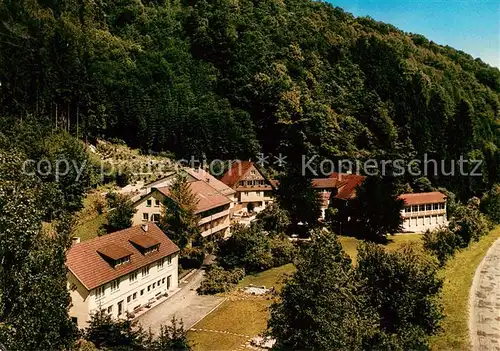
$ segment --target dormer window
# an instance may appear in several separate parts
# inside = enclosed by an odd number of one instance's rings
[[[134,247],[135,247],[144,255],[148,255],[152,253],[160,251],[159,250],[160,242],[153,238],[145,234],[141,234],[135,236],[130,239],[129,240]]]
[[[129,263],[132,252],[129,251],[118,245],[114,244],[110,244],[97,250],[101,257],[108,262],[111,266],[116,267]]]

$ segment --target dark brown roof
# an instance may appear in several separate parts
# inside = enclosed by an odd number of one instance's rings
[[[419,193],[403,194],[398,197],[401,199],[405,202],[405,205],[418,205],[422,204],[441,203],[446,202],[447,196],[440,192],[429,192],[425,193]]]
[[[114,243],[110,244],[98,249],[97,251],[101,254],[105,256],[114,260],[116,260],[132,255],[131,251],[127,250],[120,246]]]
[[[223,195],[218,191],[211,187],[210,185],[203,181],[194,181],[189,183],[188,182],[191,193],[197,196],[198,202],[196,208],[196,213],[200,213],[217,207],[229,204],[232,202],[228,197]],[[168,187],[164,187],[162,188],[157,188],[158,191],[164,195],[170,197],[170,192]]]
[[[350,200],[356,198],[356,191],[357,187],[363,183],[367,176],[360,176],[362,175],[339,173],[335,172],[330,175],[330,178],[335,179],[339,182],[337,186],[338,190],[337,194],[336,194],[335,198],[343,200]]]
[[[221,179],[221,182],[232,188],[237,184],[253,165],[252,161],[240,161],[233,163],[231,168],[227,171]]]
[[[179,248],[153,223],[148,223],[148,231],[146,232],[142,229],[140,225],[85,241],[74,245],[68,251],[66,264],[68,268],[77,279],[89,290],[93,289],[150,264],[162,258],[178,252]],[[112,244],[131,252],[130,262],[114,267],[109,264],[98,252],[107,247]],[[160,243],[158,251],[145,255],[143,255],[129,240],[138,236],[139,234],[147,237]]]
[[[159,244],[161,243],[157,240],[149,236],[141,234],[139,234],[129,239],[129,241],[145,249],[147,249]]]
[[[313,179],[312,180],[312,187],[317,189],[321,189],[336,188],[341,184],[341,181],[336,178],[315,178]]]

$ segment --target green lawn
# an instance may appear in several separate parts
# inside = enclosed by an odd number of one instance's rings
[[[102,225],[107,223],[107,214],[101,214],[89,220],[83,221],[76,226],[74,236],[80,237],[81,241],[88,240],[97,237],[99,229]]]
[[[269,310],[272,300],[243,295],[235,292],[224,294],[229,298],[214,311],[193,327],[195,329],[209,329],[221,332],[188,331],[188,338],[195,345],[194,350],[234,350],[247,342],[249,338],[241,336],[236,336],[228,333],[240,334],[250,336],[255,336],[266,330]],[[238,288],[245,287],[251,284],[258,286],[275,287],[279,289],[282,285],[284,276],[294,273],[295,267],[292,263],[256,274],[247,276],[238,283]],[[386,246],[390,251],[405,242],[420,241],[421,235],[395,235]],[[339,237],[345,251],[355,260],[359,240],[351,237]]]
[[[468,330],[468,320],[469,292],[476,269],[482,260],[489,248],[496,239],[500,238],[500,226],[478,241],[466,249],[456,254],[447,264],[440,273],[445,278],[441,297],[445,315],[442,325],[443,331],[439,334],[431,339],[431,345],[433,350],[470,350]]]

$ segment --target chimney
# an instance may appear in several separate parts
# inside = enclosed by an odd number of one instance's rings
[[[148,224],[142,224],[141,226],[143,231],[146,232],[148,232],[149,227]]]
[[[81,239],[80,241],[80,237],[72,237],[72,246],[76,245],[76,244],[80,243]]]
[[[210,178],[207,177],[206,180],[207,184],[208,183],[210,182]]]

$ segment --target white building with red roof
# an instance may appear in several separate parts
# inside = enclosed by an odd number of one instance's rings
[[[419,193],[403,194],[398,198],[404,201],[404,208],[401,213],[403,220],[403,231],[408,232],[424,232],[428,230],[433,230],[441,226],[448,224],[446,212],[447,212],[446,205],[447,196],[440,192],[428,192],[424,193]]]
[[[127,314],[144,308],[178,289],[178,256],[179,248],[153,223],[143,224],[75,244],[68,250],[66,263],[68,270],[68,282],[72,303],[69,314],[80,328],[86,327],[92,314],[101,310],[106,312],[115,318],[125,318]]]
[[[202,236],[205,237],[216,235],[220,237],[227,237],[230,233],[230,213],[234,203],[233,197],[236,192],[203,170],[199,170],[187,169],[187,180],[191,193],[196,196],[197,202],[195,214],[199,215],[199,228]],[[169,187],[173,179],[165,179],[164,181],[155,183],[158,187],[154,187],[150,188],[148,193],[135,202],[134,206],[137,210],[132,219],[133,225],[138,225],[149,221],[158,222],[164,209],[164,200],[170,195],[169,191]]]

